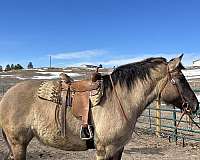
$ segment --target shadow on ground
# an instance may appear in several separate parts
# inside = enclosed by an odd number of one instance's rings
[[[149,147],[137,148],[132,148],[134,147],[124,150],[124,153],[131,154],[135,153],[146,154],[159,155],[163,156],[165,154],[162,153],[163,149],[161,148],[154,147],[150,148]]]

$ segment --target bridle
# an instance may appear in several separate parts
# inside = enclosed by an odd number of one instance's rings
[[[182,107],[184,112],[183,112],[184,114],[189,113],[192,111],[189,109],[189,105],[187,101],[186,100],[186,99],[179,88],[176,82],[172,76],[170,70],[169,72],[169,67],[167,67],[167,80],[162,84],[157,96],[157,105],[161,106],[161,96],[162,92],[166,86],[169,80],[172,85],[173,83],[173,85],[176,89],[182,100]],[[121,102],[119,98],[118,94],[114,85],[111,74],[109,75],[112,87],[113,87],[114,93],[116,97],[119,104],[120,108],[119,108],[122,115],[127,122],[128,123],[130,123],[127,117],[127,115],[126,115]]]
[[[169,81],[173,86],[174,86],[178,93],[181,98],[182,103],[182,107],[181,109],[182,111],[188,113],[186,114],[190,114],[191,113],[191,109],[189,108],[189,104],[184,96],[182,92],[178,86],[178,85],[175,80],[172,76],[171,74],[174,72],[170,72],[169,67],[167,67],[167,81],[162,84],[164,85],[161,85],[161,89],[158,94],[157,101],[160,101],[161,100],[161,96],[162,92],[166,86]]]
[[[195,122],[191,115],[191,111],[192,112],[190,108],[189,109],[189,104],[186,99],[182,93],[175,80],[172,76],[171,73],[173,73],[169,71],[169,66],[167,69],[167,81],[164,83],[163,84],[159,93],[158,92],[157,105],[161,105],[161,96],[162,92],[166,86],[169,81],[176,89],[178,93],[181,98],[182,102],[182,106],[181,111],[182,109],[182,114],[179,121],[178,122],[176,126],[177,129],[184,115],[188,115],[188,116],[195,125],[200,129],[200,126],[196,123],[198,122]],[[160,106],[159,107],[160,109]]]
[[[158,104],[160,109],[161,101],[161,96],[162,92],[166,86],[169,81],[176,89],[181,98],[182,102],[182,114],[180,119],[176,127],[180,124],[181,120],[185,114],[189,116],[189,117],[196,126],[200,129],[200,126],[195,122],[191,116],[191,109],[189,108],[189,104],[181,91],[177,84],[175,80],[172,76],[172,71],[171,73],[168,66],[167,69],[167,80],[162,84],[157,96],[157,106]],[[112,77],[113,76],[109,75],[111,83],[112,86],[118,102],[120,107],[121,108],[119,108],[122,115],[127,122],[129,127],[131,128],[130,123],[124,110],[121,102],[118,95],[112,79]]]

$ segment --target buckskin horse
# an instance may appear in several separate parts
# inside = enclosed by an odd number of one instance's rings
[[[120,160],[121,158],[124,147],[129,141],[132,135],[137,119],[146,107],[156,99],[160,99],[168,104],[172,104],[181,109],[192,113],[197,111],[199,103],[194,93],[191,89],[189,85],[181,71],[183,67],[181,63],[182,55],[169,61],[162,57],[154,58],[149,58],[139,62],[127,64],[120,66],[113,71],[111,75],[106,75],[102,76],[104,87],[104,92],[99,104],[91,109],[91,116],[94,129],[94,140],[97,160]],[[66,116],[67,120],[66,135],[64,138],[58,134],[58,128],[56,127],[55,116],[55,103],[38,98],[36,93],[41,82],[32,80],[20,83],[9,89],[2,99],[0,105],[0,125],[10,151],[10,155],[16,160],[26,160],[26,148],[34,136],[41,142],[46,145],[68,151],[82,151],[88,149],[86,142],[79,138],[79,130],[81,123],[79,119],[75,118],[69,110]]]

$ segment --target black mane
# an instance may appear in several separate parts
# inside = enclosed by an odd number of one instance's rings
[[[149,58],[142,61],[128,64],[120,66],[113,71],[111,75],[114,84],[115,86],[118,81],[121,86],[124,85],[125,85],[129,88],[131,88],[133,86],[136,79],[144,80],[148,77],[150,77],[150,70],[154,69],[155,68],[160,64],[165,63],[167,62],[165,58],[160,57],[158,58]],[[106,88],[112,88],[108,75],[104,75],[106,76],[103,76],[105,89]]]

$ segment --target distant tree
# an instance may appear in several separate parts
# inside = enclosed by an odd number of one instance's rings
[[[16,66],[14,67],[16,70],[23,69],[23,68],[20,64],[16,64],[18,65],[14,65]]]
[[[98,68],[103,68],[102,63],[101,65],[100,63]]]
[[[10,65],[8,63],[5,68],[5,71],[10,71],[11,69]]]
[[[13,64],[11,64],[10,68],[11,66],[11,70],[14,70],[15,69],[15,65]]]
[[[33,66],[32,62],[29,62],[27,67],[28,69],[32,69],[33,67]]]
[[[3,68],[0,64],[0,72],[4,71],[3,70]]]

